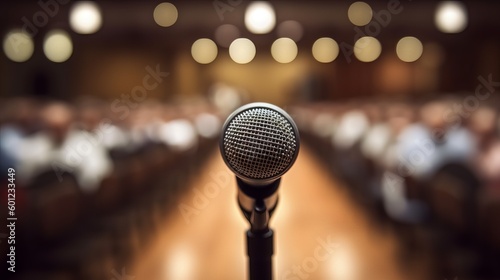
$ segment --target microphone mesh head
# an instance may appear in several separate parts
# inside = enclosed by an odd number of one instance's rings
[[[262,180],[280,177],[292,166],[298,154],[299,146],[298,131],[292,119],[283,111],[279,108],[269,104],[264,104],[259,106],[251,104],[241,108],[230,116],[224,127],[223,136],[221,143],[221,152],[226,162],[229,166],[238,176],[253,180]]]

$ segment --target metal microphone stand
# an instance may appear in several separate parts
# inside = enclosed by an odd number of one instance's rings
[[[238,178],[237,181],[240,191],[238,202],[245,216],[250,223],[250,229],[246,231],[247,241],[247,254],[249,258],[249,280],[273,280],[272,263],[272,258],[274,251],[274,237],[273,230],[269,228],[269,220],[277,205],[277,190],[281,180],[279,179],[268,185],[256,188],[248,186]]]

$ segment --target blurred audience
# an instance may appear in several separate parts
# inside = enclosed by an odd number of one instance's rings
[[[184,151],[195,148],[198,143],[198,137],[213,139],[217,136],[221,125],[221,116],[213,106],[203,103],[199,105],[175,106],[154,100],[146,102],[136,109],[131,111],[128,118],[120,119],[110,113],[103,100],[86,97],[71,103],[56,101],[42,102],[27,98],[2,101],[3,110],[0,116],[0,144],[1,164],[3,168],[15,167],[23,184],[28,185],[33,178],[52,169],[58,177],[66,172],[75,175],[79,185],[84,193],[91,193],[96,191],[103,180],[113,172],[113,163],[110,156],[113,152],[132,153],[153,143],[160,143],[173,150]]]
[[[297,124],[306,143],[312,144],[334,173],[346,181],[349,189],[371,212],[380,213],[387,219],[398,223],[421,227],[443,213],[435,213],[434,187],[445,188],[445,195],[459,193],[461,186],[470,182],[461,178],[469,173],[478,178],[482,185],[476,190],[491,199],[490,192],[500,192],[500,119],[494,102],[483,104],[467,114],[455,114],[451,110],[459,99],[436,98],[424,103],[381,100],[358,102],[345,102],[297,105],[289,109]],[[110,201],[131,199],[138,200],[141,188],[152,185],[148,180],[162,173],[173,191],[180,177],[191,168],[193,157],[208,149],[207,143],[215,143],[220,132],[223,118],[238,102],[229,88],[223,86],[222,93],[213,94],[211,103],[198,100],[187,104],[162,102],[155,100],[146,101],[122,119],[112,113],[104,100],[84,97],[73,102],[43,101],[27,98],[4,99],[0,104],[0,163],[3,168],[16,167],[20,185],[36,188],[30,181],[46,171],[61,177],[65,174],[73,175],[82,194],[99,202],[83,207],[114,205]],[[454,213],[453,200],[460,201],[460,196],[452,197],[440,210],[454,218],[464,212],[474,215],[481,202],[470,203],[476,199],[475,192],[467,190],[468,203],[461,204],[462,213]],[[153,191],[155,199],[164,204],[157,194]],[[181,166],[182,158],[190,159]],[[223,106],[226,99],[232,101]],[[185,168],[184,172],[178,172],[179,168]],[[54,187],[56,194],[62,191]],[[466,224],[473,231],[472,224]],[[29,202],[38,205],[36,201]]]
[[[20,217],[18,253],[27,267],[22,269],[24,276],[34,273],[52,280],[54,275],[68,273],[64,279],[75,279],[76,274],[82,279],[105,279],[109,274],[111,261],[114,267],[123,267],[140,255],[135,253],[138,231],[142,239],[153,231],[161,220],[159,216],[168,213],[171,203],[182,190],[187,180],[214,147],[221,128],[224,115],[219,108],[203,100],[169,103],[149,99],[130,111],[128,115],[115,115],[106,101],[97,98],[85,97],[73,101],[39,100],[32,98],[16,98],[1,100],[0,105],[0,164],[3,170],[13,167],[16,171],[17,199],[16,212]]]
[[[19,178],[28,181],[44,171],[53,170],[59,176],[66,172],[74,174],[83,192],[92,192],[96,190],[100,183],[111,171],[113,167],[109,156],[94,131],[99,120],[99,115],[95,109],[83,108],[80,112],[81,129],[75,126],[75,109],[70,105],[60,102],[50,102],[41,109],[39,117],[42,129],[34,135],[27,137],[18,143],[17,156]]]
[[[21,152],[20,145],[24,139],[33,133],[38,129],[39,124],[37,116],[38,112],[37,102],[29,98],[16,98],[12,100],[3,100],[0,104],[0,164],[3,170],[13,166],[17,166],[19,158],[19,153]]]
[[[389,221],[401,235],[404,244],[411,247],[404,249],[407,254],[429,246],[434,250],[430,256],[436,257],[436,265],[441,273],[453,273],[473,277],[500,276],[500,271],[494,268],[492,258],[500,257],[500,248],[492,246],[499,243],[492,225],[496,214],[490,213],[484,209],[500,209],[500,144],[498,107],[494,100],[465,111],[453,111],[463,107],[461,95],[452,97],[434,98],[423,103],[385,100],[369,101],[364,100],[344,102],[298,105],[290,109],[305,141],[310,143],[331,170],[346,182],[349,191],[359,203],[367,208],[374,218]],[[434,234],[418,236],[419,232],[427,228]],[[427,246],[416,246],[420,241]],[[462,259],[455,264],[451,259]],[[450,258],[446,263],[442,258]]]
[[[479,108],[471,115],[469,123],[469,129],[474,133],[478,146],[478,153],[475,162],[475,171],[485,180],[485,184],[490,187],[500,190],[500,140],[497,126],[500,121],[498,121],[498,114],[493,107],[485,106]]]

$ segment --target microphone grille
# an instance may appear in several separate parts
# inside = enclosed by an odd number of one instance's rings
[[[223,136],[221,143],[221,151],[224,159],[231,169],[238,175],[245,178],[255,180],[265,180],[279,177],[285,173],[293,164],[298,154],[299,146],[299,139],[297,129],[290,116],[279,108],[273,105],[262,103],[254,103],[240,108],[228,118],[223,130]]]

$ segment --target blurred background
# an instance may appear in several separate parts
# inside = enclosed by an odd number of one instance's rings
[[[221,159],[217,145],[223,121],[235,108],[250,102],[270,102],[286,109],[298,124],[303,145],[295,166],[283,177],[279,204],[270,224],[275,230],[274,279],[500,279],[500,123],[498,90],[500,86],[500,3],[489,1],[256,1],[234,0],[192,1],[88,1],[44,0],[3,2],[0,19],[2,46],[0,58],[0,111],[1,221],[7,225],[15,218],[15,229],[0,227],[1,270],[8,279],[125,279],[172,280],[247,279],[245,231],[247,224],[237,205],[235,180]],[[15,265],[15,273],[6,270]]]

